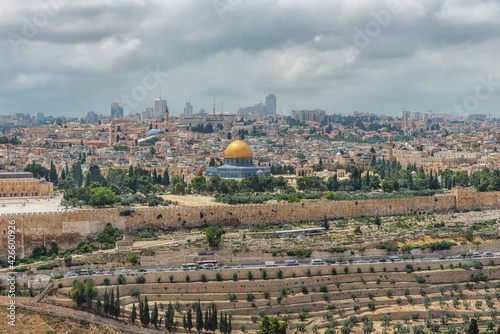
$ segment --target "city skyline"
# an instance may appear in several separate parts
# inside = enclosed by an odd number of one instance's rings
[[[35,114],[40,111],[47,115],[82,117],[89,111],[108,115],[110,103],[119,102],[125,115],[138,113],[153,106],[161,88],[172,116],[182,114],[187,99],[191,101],[195,113],[202,108],[211,113],[215,95],[216,111],[220,112],[224,102],[224,112],[235,113],[241,107],[264,103],[268,93],[279,98],[276,113],[290,115],[293,109],[321,109],[329,113],[349,114],[353,111],[379,113],[396,116],[403,110],[460,114],[483,113],[498,117],[499,83],[497,54],[500,35],[497,28],[500,5],[493,1],[317,1],[257,1],[250,3],[239,1],[185,1],[181,3],[152,1],[147,4],[139,1],[71,2],[52,0],[46,3],[5,1],[0,4],[0,44],[5,51],[1,56],[0,74],[4,79],[0,87],[0,115],[14,112]]]

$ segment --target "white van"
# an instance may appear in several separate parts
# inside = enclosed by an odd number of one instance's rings
[[[311,265],[325,265],[326,263],[321,259],[315,259],[311,260]]]
[[[276,267],[278,266],[275,261],[266,261],[265,263],[265,267]]]

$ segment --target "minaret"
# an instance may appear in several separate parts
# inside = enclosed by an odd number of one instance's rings
[[[136,163],[136,157],[135,148],[133,145],[130,150],[129,158],[129,162],[132,167],[135,167]]]
[[[393,149],[392,136],[390,136],[388,140],[389,161],[390,163],[394,162],[395,159],[393,155]]]
[[[112,145],[116,143],[117,131],[117,127],[115,123],[114,124],[114,119],[112,119],[110,124],[109,133],[109,145]]]

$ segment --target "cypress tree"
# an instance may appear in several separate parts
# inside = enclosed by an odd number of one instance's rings
[[[139,299],[139,315],[140,321],[144,326],[145,322],[144,309],[144,305],[143,301],[140,300],[140,297]]]
[[[150,317],[149,308],[148,304],[147,297],[145,297],[144,304],[144,318],[145,326],[147,326],[150,322]]]
[[[175,311],[171,303],[170,302],[165,313],[165,328],[170,331],[174,326],[174,321]]]
[[[192,313],[191,309],[188,309],[187,314],[187,328],[188,328],[190,332],[193,327],[192,318]]]
[[[158,309],[156,301],[153,310],[151,314],[151,324],[153,324],[155,328],[156,329],[157,329],[158,321]]]
[[[109,312],[109,296],[108,291],[109,290],[105,289],[103,300],[103,307],[104,313],[108,314]]]
[[[154,169],[152,178],[152,182],[153,184],[157,184],[157,180],[158,181],[156,169]]]
[[[210,322],[209,324],[210,319],[209,314],[209,309],[208,307],[205,311],[205,313],[204,318],[205,316],[204,323],[204,328],[206,331],[210,330]]]
[[[470,321],[469,326],[467,333],[468,334],[479,334],[478,326],[477,324],[477,320],[474,318],[473,317]]]
[[[117,287],[117,294],[115,303],[115,307],[114,308],[115,312],[114,316],[118,318],[120,315],[120,298],[119,287]]]
[[[132,309],[130,317],[130,321],[133,323],[134,323],[137,317],[137,312],[136,307],[134,302]]]
[[[109,300],[109,314],[112,316],[116,315],[115,314],[115,305],[116,307],[114,296],[114,291],[111,287],[111,290]]]
[[[214,331],[217,329],[218,325],[217,312],[217,308],[215,303],[212,303],[212,310],[211,314],[212,318],[211,325],[211,330]]]
[[[56,169],[54,164],[52,160],[51,159],[50,172],[49,177],[50,181],[54,184],[55,187],[57,185],[58,177]]]
[[[198,300],[198,303],[196,311],[196,328],[199,332],[200,331],[203,329],[203,313],[201,309],[200,303]]]

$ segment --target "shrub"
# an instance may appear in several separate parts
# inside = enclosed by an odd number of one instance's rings
[[[253,275],[251,271],[249,270],[247,273],[247,277],[249,280],[253,280]]]
[[[279,279],[283,279],[283,272],[280,268],[277,272],[277,278]]]
[[[189,282],[190,280],[190,275],[186,275],[185,278],[186,282]]]
[[[247,293],[246,296],[246,300],[249,302],[253,301],[254,299],[255,301],[255,297],[253,293],[251,292],[249,293]]]
[[[126,278],[125,276],[120,274],[118,277],[118,283],[121,284],[125,284],[126,282]]]
[[[228,297],[231,302],[235,302],[237,299],[237,297],[235,293],[230,293],[229,292]]]
[[[217,272],[215,276],[217,281],[222,281],[222,276],[220,272]]]
[[[418,276],[417,279],[417,283],[424,284],[426,281],[427,280],[423,277],[422,276]]]
[[[320,292],[324,293],[328,292],[328,289],[326,285],[322,285],[321,287],[320,285]]]
[[[270,294],[270,292],[268,291],[264,291],[264,298],[267,299],[269,298]]]
[[[134,297],[138,297],[140,294],[140,293],[139,289],[134,289],[130,291],[130,296]]]
[[[203,274],[205,273],[201,274],[200,278],[201,282],[207,282],[207,278],[205,274]]]
[[[332,275],[336,275],[337,273],[336,268],[332,268],[332,272],[331,270]]]
[[[306,285],[302,285],[301,288],[301,292],[304,294],[308,294],[308,289]]]
[[[234,280],[232,281],[237,281],[238,277],[238,276],[237,272],[234,272],[233,275],[232,279]]]
[[[141,284],[145,283],[146,281],[145,277],[143,276],[140,276],[136,277],[136,283]]]

